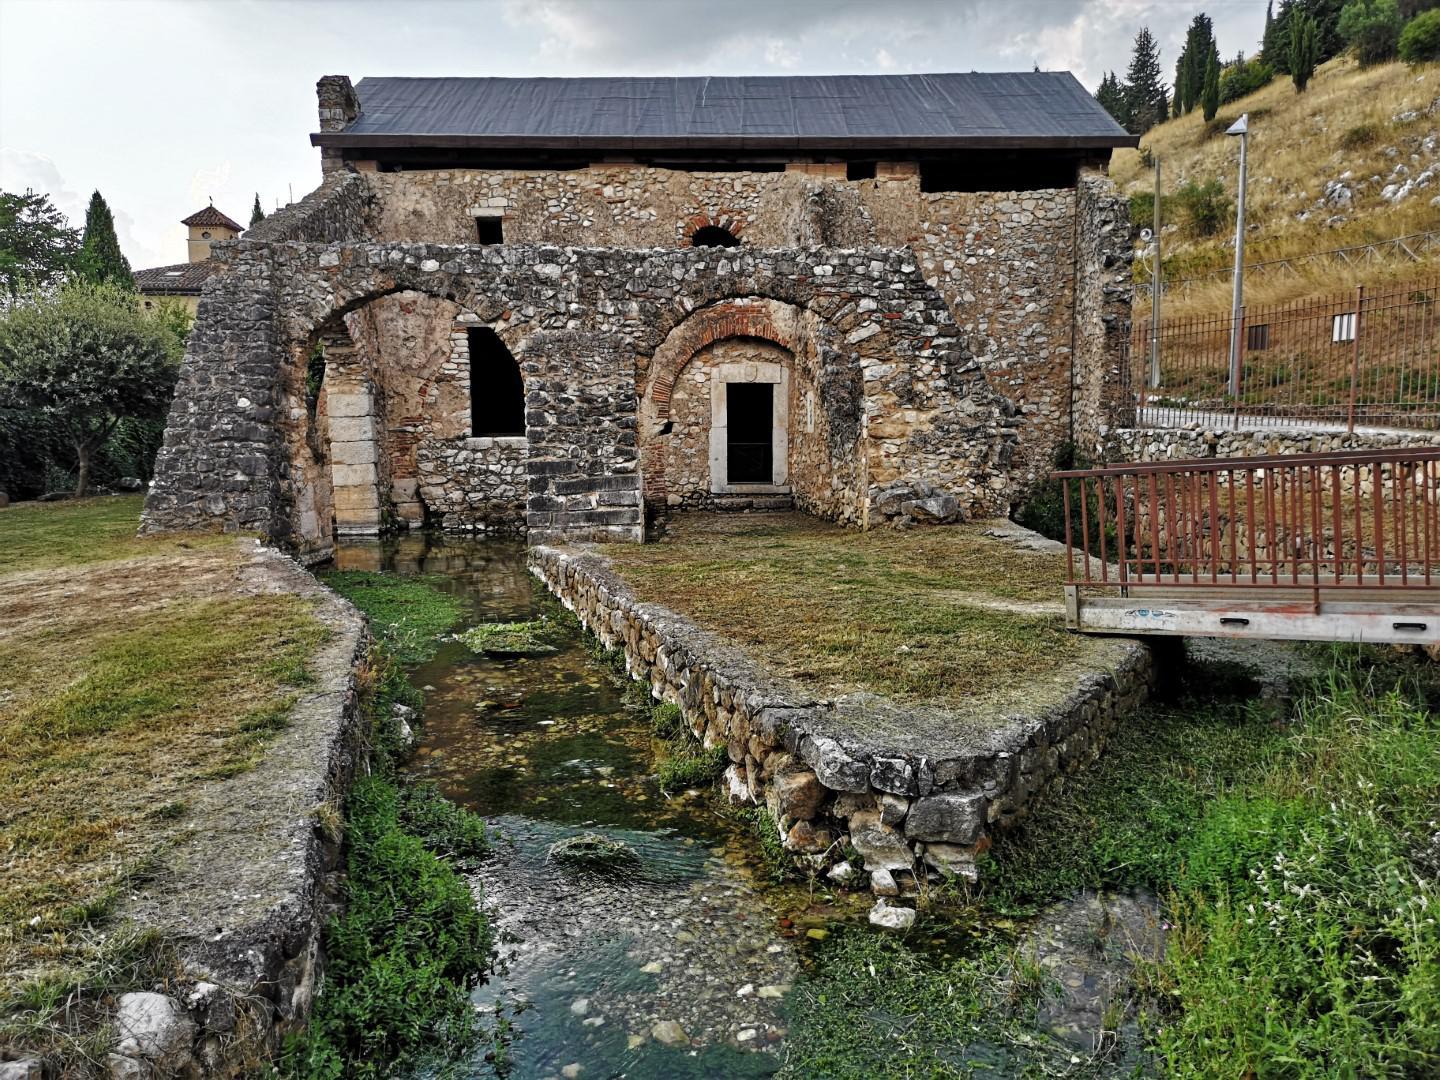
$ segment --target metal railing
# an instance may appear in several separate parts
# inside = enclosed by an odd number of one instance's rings
[[[1160,325],[1158,370],[1151,364],[1151,325],[1147,318],[1132,323],[1127,372],[1137,404],[1137,426],[1172,427],[1199,424],[1212,427],[1318,427],[1351,430],[1363,425],[1440,431],[1440,277],[1372,290],[1363,287],[1296,303],[1243,309],[1239,338],[1241,361],[1236,372],[1231,371],[1229,352],[1232,319],[1227,316],[1166,318]]]
[[[1353,596],[1356,590],[1398,590],[1440,587],[1440,447],[1224,459],[1209,458],[1055,472],[1063,482],[1067,556],[1067,586],[1162,586],[1168,589],[1246,590],[1303,589],[1312,592],[1317,605],[1323,592]]]

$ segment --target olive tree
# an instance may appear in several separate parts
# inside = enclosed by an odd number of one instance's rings
[[[116,286],[75,280],[51,295],[37,294],[0,317],[0,410],[20,410],[49,419],[74,454],[77,470],[75,496],[88,492],[93,454],[125,419],[155,419],[164,415],[173,394],[182,347],[172,330],[139,312],[132,294]]]

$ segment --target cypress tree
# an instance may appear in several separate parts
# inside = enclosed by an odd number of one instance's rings
[[[1187,31],[1186,39],[1177,66],[1175,85],[1176,115],[1188,113],[1201,104],[1207,68],[1211,55],[1217,51],[1212,20],[1203,13],[1195,15]]]
[[[92,195],[87,211],[78,266],[81,276],[98,284],[112,284],[133,292],[135,284],[130,265],[121,250],[115,230],[113,216],[106,202],[97,190]]]
[[[1132,56],[1123,90],[1128,121],[1127,128],[1132,134],[1143,134],[1166,117],[1169,109],[1169,102],[1162,80],[1158,45],[1148,28],[1142,27],[1135,40]]]
[[[251,215],[249,222],[249,226],[253,227],[265,218],[265,214],[262,208],[257,192],[255,197]]]
[[[1288,20],[1288,66],[1297,92],[1304,92],[1319,61],[1319,30],[1315,19],[1306,11],[1294,11]]]
[[[1214,119],[1220,105],[1220,67],[1218,55],[1212,53],[1206,70],[1201,102],[1204,120],[1208,123]]]

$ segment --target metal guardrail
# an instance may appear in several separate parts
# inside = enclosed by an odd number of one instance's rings
[[[1067,562],[1067,610],[1071,626],[1104,632],[1209,633],[1431,643],[1440,640],[1440,447],[1224,459],[1211,458],[1055,472],[1064,485]],[[1086,603],[1084,596],[1108,594],[1126,599]]]
[[[1168,318],[1160,325],[1158,370],[1152,367],[1149,319],[1133,323],[1126,371],[1136,400],[1138,426],[1171,427],[1197,423],[1213,427],[1294,426],[1355,430],[1359,425],[1440,431],[1440,277],[1371,290],[1360,288],[1295,303],[1243,309],[1240,330],[1241,363],[1235,380],[1230,376],[1229,345],[1233,321],[1229,316]]]
[[[1366,589],[1440,585],[1440,447],[1222,459],[1211,458],[1061,471],[1053,475],[1064,481],[1068,585],[1146,584],[1185,587]]]

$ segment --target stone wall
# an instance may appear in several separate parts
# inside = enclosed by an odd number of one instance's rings
[[[1150,462],[1202,458],[1252,457],[1306,453],[1325,453],[1350,450],[1440,446],[1440,433],[1355,433],[1276,429],[1258,429],[1234,431],[1198,428],[1177,429],[1157,428],[1122,428],[1109,433],[1104,444],[1104,460],[1116,462]]]
[[[649,684],[655,697],[678,704],[695,735],[708,747],[725,745],[731,764],[726,778],[733,801],[768,807],[788,851],[815,860],[818,869],[837,859],[846,836],[863,857],[873,891],[883,895],[913,888],[930,871],[976,878],[975,859],[989,846],[991,831],[1017,822],[1050,787],[1097,757],[1109,731],[1146,697],[1151,677],[1150,649],[1136,641],[1114,640],[1112,669],[1084,676],[1064,699],[1030,717],[1001,716],[964,751],[949,753],[892,744],[889,737],[855,738],[854,731],[904,731],[913,725],[905,719],[936,709],[900,705],[870,694],[839,702],[820,702],[798,685],[776,678],[741,650],[662,607],[638,602],[601,556],[541,546],[531,550],[532,570],[604,645],[623,649],[630,675]]]
[[[418,450],[419,492],[424,505],[444,530],[524,534],[527,485],[527,443],[525,438],[485,437],[458,439],[447,443],[437,440],[425,441]]]
[[[927,282],[943,294],[964,346],[981,364],[994,388],[1014,402],[1022,423],[1014,480],[1021,489],[1043,478],[1058,444],[1077,434],[1086,439],[1110,424],[1109,412],[1118,396],[1129,301],[1128,206],[1102,174],[1084,171],[1076,188],[1010,192],[922,192],[917,168],[896,164],[869,180],[849,181],[828,166],[773,172],[702,173],[617,164],[565,171],[445,170],[363,174],[374,196],[368,229],[379,240],[473,244],[477,215],[502,216],[506,243],[589,244],[642,249],[683,247],[700,225],[721,225],[752,247],[909,247]]]
[[[749,333],[816,360],[818,407],[827,415],[828,483],[817,478],[813,509],[860,524],[1003,513],[1010,497],[1005,471],[1015,434],[1006,407],[959,336],[942,296],[926,283],[908,252],[879,248],[862,251],[693,249],[658,251],[378,244],[256,244],[240,240],[229,246],[226,271],[209,286],[187,353],[144,519],[145,529],[226,529],[258,532],[302,554],[323,557],[331,544],[323,497],[325,462],[318,417],[306,402],[304,365],[315,343],[328,340],[383,355],[406,340],[405,304],[427,311],[452,334],[417,330],[414,371],[388,361],[369,371],[370,413],[389,447],[374,468],[375,485],[405,480],[402,450],[426,399],[423,375],[454,364],[457,326],[492,327],[518,361],[526,392],[526,522],[529,538],[640,539],[643,442],[659,433],[642,431],[641,392],[655,414],[679,367],[657,367],[652,358],[684,366],[694,325],[715,333],[747,311]],[[386,328],[367,336],[365,306],[394,296]],[[787,327],[804,327],[805,350],[786,338]],[[335,414],[325,418],[334,442]]]

